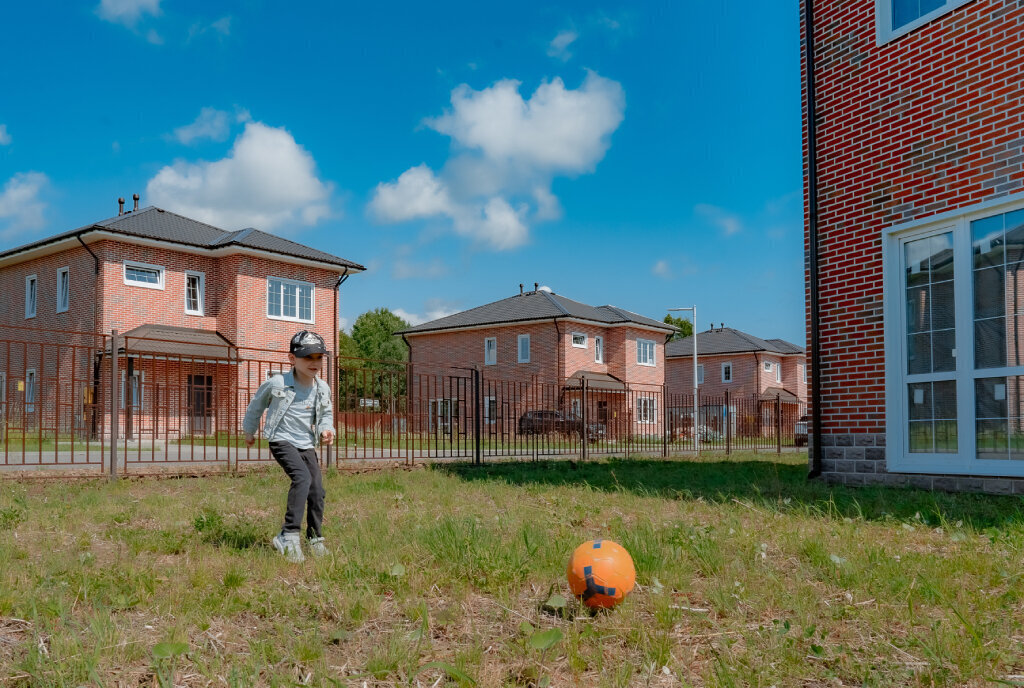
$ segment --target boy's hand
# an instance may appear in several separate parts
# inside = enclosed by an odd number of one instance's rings
[[[256,443],[256,438],[253,434],[247,433],[245,435],[245,443],[247,447],[251,447]]]
[[[329,445],[333,443],[335,436],[335,432],[333,429],[329,429],[322,432],[321,436],[322,442]]]

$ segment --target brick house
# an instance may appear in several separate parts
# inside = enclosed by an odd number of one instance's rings
[[[812,435],[820,435],[820,451],[811,452],[812,475],[851,485],[880,484],[1024,493],[1024,390],[1021,285],[1024,250],[1024,92],[1021,88],[1024,4],[1008,0],[858,0],[805,3],[803,55],[808,320],[814,371]]]
[[[106,402],[100,398],[110,373],[110,331],[119,330],[120,405],[128,419],[123,430],[128,437],[198,434],[230,429],[247,401],[247,394],[285,360],[289,338],[300,328],[337,332],[337,289],[346,276],[364,270],[361,265],[256,229],[229,232],[156,207],[139,208],[135,210],[0,253],[0,292],[9,296],[0,303],[0,321],[4,332],[0,346],[0,401],[6,425],[80,431],[105,423]]]
[[[676,330],[673,326],[612,306],[589,306],[544,289],[537,289],[425,323],[397,333],[409,344],[409,357],[414,376],[412,397],[428,404],[418,415],[421,430],[465,421],[466,409],[460,408],[460,387],[470,378],[460,369],[479,369],[481,377],[484,431],[496,434],[516,433],[518,420],[526,410],[555,410],[582,417],[606,426],[608,433],[655,434],[662,431],[660,400],[665,383],[664,342]]]

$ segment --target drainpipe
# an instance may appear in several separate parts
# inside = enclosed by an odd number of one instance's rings
[[[822,474],[822,431],[820,341],[820,306],[818,294],[819,290],[819,257],[817,168],[816,159],[816,119],[813,0],[804,0],[804,9],[807,110],[807,133],[808,165],[807,172],[809,255],[810,329],[812,389],[811,393],[813,442],[808,442],[811,455],[811,469],[808,474],[808,479],[816,478]]]
[[[346,281],[349,276],[349,268],[346,267],[336,283],[333,292],[333,361],[329,362],[329,367],[331,374],[331,379],[329,383],[329,387],[332,392],[332,408],[336,414],[337,401],[338,363],[338,306],[340,286]],[[332,444],[327,447],[327,465],[329,468],[332,464],[332,451],[334,444],[338,442],[337,432],[335,428],[336,435]],[[333,418],[332,420],[332,428],[335,424]]]

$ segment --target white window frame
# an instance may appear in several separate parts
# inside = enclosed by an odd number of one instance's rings
[[[594,363],[604,363],[603,350],[603,336],[595,336],[595,356]]]
[[[123,281],[125,285],[136,287],[161,290],[165,289],[166,270],[165,266],[142,263],[137,261],[124,260],[123,263]],[[131,267],[148,270],[154,270],[158,272],[159,282],[155,284],[146,283],[129,280],[127,274],[128,267]]]
[[[25,282],[25,319],[35,318],[37,314],[38,296],[38,278],[36,274],[26,275]]]
[[[484,365],[497,365],[497,337],[488,337],[484,339]],[[489,343],[493,343],[493,349],[489,349]],[[489,355],[489,353],[494,355]]]
[[[807,366],[804,364],[798,364],[798,373],[799,379],[802,379],[803,383],[807,384]]]
[[[763,370],[766,372],[772,372],[773,368],[773,363],[767,360],[763,362]]]
[[[497,396],[485,396],[483,400],[483,420],[484,424],[491,425],[495,424],[499,415],[498,410]],[[495,413],[492,415],[490,411],[490,405],[492,401],[495,406]]]
[[[266,278],[266,289],[264,295],[266,302],[265,314],[268,319],[292,322],[297,322],[309,324],[315,324],[315,315],[316,311],[315,302],[315,283],[268,275]],[[271,281],[279,281],[283,284],[290,284],[298,286],[308,286],[310,289],[310,319],[303,319],[298,316],[300,309],[298,292],[296,292],[296,317],[284,316],[284,297],[282,288],[281,301],[281,315],[271,315],[269,308],[270,301],[269,297]]]
[[[637,338],[637,364],[651,367],[656,366],[657,356],[656,357],[657,344],[655,340]],[[650,356],[649,361],[643,354],[648,344],[650,347]]]
[[[697,364],[697,384],[704,384],[705,378],[705,371],[704,364]]]
[[[68,311],[70,298],[70,275],[69,266],[65,266],[57,270],[56,293],[56,313],[60,313]],[[62,287],[66,287],[66,293],[62,293]]]
[[[637,423],[643,424],[658,425],[657,398],[653,396],[637,396]]]
[[[781,362],[778,362],[774,364],[775,366],[775,374],[776,382],[780,384],[782,383],[782,367]]]
[[[134,370],[132,376],[134,383],[136,394],[133,400],[133,411],[140,411],[144,410],[143,406],[145,377],[145,371]],[[126,383],[127,371],[122,368],[121,373],[119,406],[121,410],[125,410],[127,393]]]
[[[970,222],[1024,208],[1024,194],[1018,193],[924,219],[882,229],[885,377],[886,439],[887,468],[890,472],[975,475],[1024,476],[1024,461],[977,459],[974,380],[978,378],[1024,375],[1024,366],[974,370],[973,266]],[[903,245],[908,241],[946,233],[953,232],[954,260],[954,307],[956,327],[956,370],[952,373],[914,374],[915,381],[924,382],[932,378],[944,380],[951,378],[957,383],[957,429],[958,451],[954,453],[910,453],[906,426],[909,416],[906,389],[906,314],[903,275]]]
[[[190,315],[205,316],[205,273],[197,271],[187,271],[185,273],[184,291],[185,309],[185,313]],[[198,291],[199,305],[198,310],[189,310],[188,287],[190,277],[199,277],[199,287]]]
[[[588,342],[588,336],[586,333],[578,332],[571,332],[571,343],[574,348],[581,348],[586,349]],[[576,341],[577,336],[582,338],[582,342],[577,345]]]
[[[727,384],[731,384],[733,381],[733,368],[731,362],[725,362],[721,364],[721,379],[722,383]]]
[[[30,368],[26,370],[25,379],[25,386],[24,395],[25,401],[24,408],[26,413],[30,413],[35,412],[37,380],[38,382],[37,372],[35,368]]]
[[[972,0],[946,0],[942,6],[915,19],[895,29],[892,25],[892,18],[893,0],[876,0],[876,45],[882,45],[911,32],[924,25],[966,4]]]
[[[517,336],[517,363],[529,363],[531,359],[531,355],[530,344],[531,340],[529,334],[521,334]],[[523,344],[525,342],[526,352],[525,359],[523,356]]]

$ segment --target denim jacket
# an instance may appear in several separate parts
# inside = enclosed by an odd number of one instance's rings
[[[247,408],[242,425],[244,433],[255,435],[259,428],[259,422],[264,412],[269,408],[264,425],[264,438],[269,441],[273,441],[275,434],[282,419],[289,408],[295,396],[294,370],[281,374],[275,374],[260,386]],[[324,431],[333,429],[333,412],[329,387],[325,381],[318,377],[315,379],[316,389],[316,400],[314,404],[311,429],[317,442]]]

